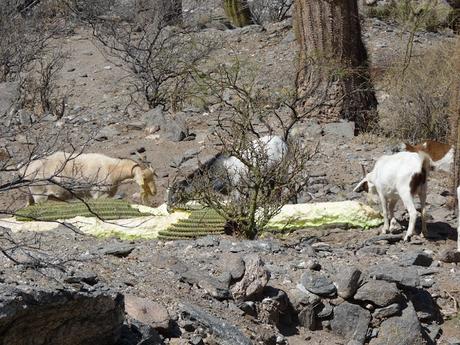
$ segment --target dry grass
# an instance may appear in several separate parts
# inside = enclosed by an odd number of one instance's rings
[[[454,67],[455,45],[444,43],[410,60],[408,65],[403,67],[399,66],[388,70],[382,76],[383,88],[389,95],[380,105],[379,113],[380,117],[380,129],[387,136],[413,141],[417,141],[421,139],[429,139],[447,141],[450,128],[449,116],[450,116],[449,104],[452,86],[460,77]]]

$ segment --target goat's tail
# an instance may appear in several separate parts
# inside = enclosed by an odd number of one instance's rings
[[[421,167],[422,173],[426,174],[427,178],[428,178],[429,173],[433,168],[434,167],[433,164],[431,157],[426,153],[422,151],[419,151],[417,152],[422,162],[422,166]]]
[[[418,152],[421,162],[420,172],[415,173],[412,177],[410,183],[410,191],[412,195],[418,192],[422,186],[426,185],[428,178],[429,173],[432,168],[432,162],[430,156],[424,152],[420,151]]]

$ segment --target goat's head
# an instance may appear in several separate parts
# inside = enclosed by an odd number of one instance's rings
[[[147,203],[149,199],[155,195],[157,191],[155,179],[156,175],[154,169],[150,166],[146,167],[136,166],[133,170],[134,178],[135,181],[139,186],[141,190],[140,193],[141,199],[143,203]]]

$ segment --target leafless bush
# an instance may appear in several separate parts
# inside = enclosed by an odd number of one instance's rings
[[[450,91],[455,79],[459,77],[452,65],[451,57],[455,56],[452,44],[442,44],[437,48],[418,57],[413,57],[403,72],[398,68],[389,70],[384,77],[384,89],[388,90],[388,98],[381,103],[380,118],[380,126],[385,134],[399,138],[415,141],[422,139],[431,139],[443,141],[447,141],[449,130],[449,101]]]
[[[53,35],[54,31],[42,26],[42,22],[39,18],[31,17],[24,17],[18,14],[15,6],[15,2],[2,2],[0,5],[0,82],[16,80],[22,72],[25,72],[30,65],[39,57],[45,48],[48,42]]]
[[[238,62],[229,66],[220,64],[213,70],[195,76],[198,87],[204,94],[204,98],[211,96],[221,104],[220,115],[217,120],[214,140],[222,149],[222,155],[209,162],[204,167],[173,186],[170,190],[170,198],[171,206],[193,200],[213,208],[227,219],[237,233],[248,238],[254,238],[273,216],[279,212],[282,206],[294,199],[307,183],[306,165],[317,149],[306,147],[290,134],[294,125],[308,114],[300,114],[296,112],[297,93],[280,93],[276,98],[276,92],[267,92],[258,87],[256,77],[251,78],[250,73],[242,68],[242,64]],[[288,144],[288,150],[276,158],[269,153],[270,141],[276,134]]]
[[[57,82],[58,75],[62,69],[67,58],[68,54],[58,47],[49,52],[48,55],[42,56],[37,62],[35,70],[31,71],[24,79],[21,84],[21,98],[20,102],[21,108],[28,108],[32,110],[37,114],[52,114],[59,118],[64,116],[66,95],[62,92],[62,88],[58,87]]]
[[[256,23],[261,24],[268,22],[277,22],[286,19],[291,8],[293,4],[293,0],[253,0],[249,2],[250,9],[253,19]]]
[[[170,94],[172,90],[185,90],[177,85],[184,85],[184,79],[188,79],[191,69],[205,58],[213,48],[212,43],[197,37],[196,33],[179,26],[170,26],[176,23],[177,12],[173,16],[169,10],[159,13],[154,12],[160,2],[146,1],[143,8],[136,21],[132,22],[117,20],[112,18],[90,17],[83,18],[92,26],[94,36],[101,45],[107,56],[121,62],[131,78],[135,94],[143,96],[148,106],[153,108],[159,105],[171,106]],[[156,4],[152,7],[147,7],[151,2]]]

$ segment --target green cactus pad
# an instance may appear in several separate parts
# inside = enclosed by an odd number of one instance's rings
[[[98,217],[104,220],[113,220],[140,217],[149,215],[140,212],[131,206],[127,201],[114,199],[93,199],[88,201],[55,202],[55,201],[37,204],[26,207],[16,212],[16,219],[20,221],[53,221],[73,218],[78,216],[89,217]]]
[[[159,232],[158,238],[164,240],[175,240],[192,239],[209,235],[214,235],[223,234],[226,220],[214,210],[209,208],[192,210],[189,218],[180,220],[176,223],[170,226],[167,230]]]

